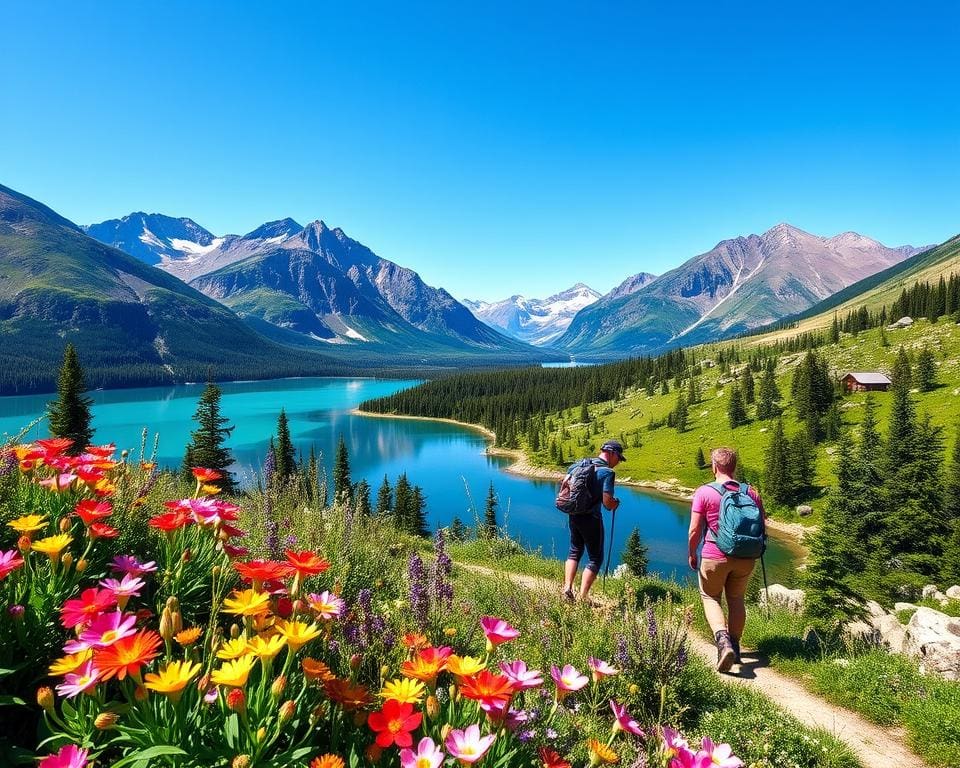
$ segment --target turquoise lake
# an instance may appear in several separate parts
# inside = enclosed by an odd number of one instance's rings
[[[221,411],[236,426],[228,444],[236,458],[238,478],[247,482],[260,467],[281,406],[286,410],[294,443],[306,456],[312,444],[322,456],[329,476],[337,440],[342,434],[348,446],[353,480],[367,479],[375,494],[386,473],[392,483],[402,471],[425,491],[431,527],[447,525],[457,515],[470,526],[475,520],[474,504],[480,515],[491,480],[500,499],[499,518],[513,536],[553,557],[565,557],[568,543],[566,518],[552,506],[557,483],[514,475],[505,471],[510,460],[485,454],[486,440],[480,432],[441,422],[367,417],[351,413],[360,402],[412,386],[415,382],[375,379],[299,378],[223,384]],[[147,454],[158,438],[157,460],[165,467],[179,467],[190,431],[196,426],[191,420],[203,385],[192,385],[91,392],[97,442],[111,442],[139,457],[143,427],[148,427]],[[643,490],[621,486],[616,491],[622,502],[616,518],[613,542],[614,565],[630,530],[636,525],[650,551],[650,569],[666,577],[686,578],[689,572],[686,562],[687,505]],[[14,435],[43,414],[51,395],[0,397],[0,434]],[[766,561],[771,582],[792,583],[796,553],[782,542],[771,540]],[[26,440],[47,436],[46,422],[40,422],[25,435]]]

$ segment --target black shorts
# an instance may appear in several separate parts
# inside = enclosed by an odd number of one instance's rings
[[[604,528],[602,518],[590,514],[569,516],[570,544],[568,559],[574,560],[579,563],[586,549],[588,557],[586,568],[596,573],[600,571],[604,559]]]

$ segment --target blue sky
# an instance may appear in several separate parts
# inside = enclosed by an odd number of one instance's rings
[[[543,296],[582,280],[603,291],[638,271],[662,272],[728,237],[764,230],[784,220],[821,235],[854,229],[890,244],[939,242],[960,231],[960,46],[956,45],[960,6],[953,2],[877,3],[561,3],[133,3],[92,2],[7,4],[0,27],[2,118],[0,125],[0,180],[83,224],[140,210],[191,217],[217,234],[249,231],[264,221],[291,215],[303,224],[319,217],[459,297]]]

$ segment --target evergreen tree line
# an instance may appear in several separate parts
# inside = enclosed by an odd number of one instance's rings
[[[844,430],[840,440],[835,484],[825,509],[822,524],[812,540],[810,560],[805,577],[808,592],[807,609],[812,617],[831,625],[860,613],[865,599],[876,599],[888,605],[897,600],[916,599],[924,583],[955,583],[960,581],[960,436],[954,445],[949,463],[945,462],[942,430],[925,414],[919,416],[910,390],[913,374],[908,356],[901,350],[894,365],[891,410],[885,436],[881,436],[873,396],[868,394],[858,437]]]

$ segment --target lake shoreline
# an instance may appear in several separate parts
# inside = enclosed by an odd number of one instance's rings
[[[511,463],[505,467],[505,471],[528,478],[560,481],[564,476],[563,472],[533,465],[522,450],[499,448],[492,444],[496,437],[494,432],[481,425],[464,422],[453,419],[369,412],[356,408],[350,412],[357,416],[380,418],[431,421],[450,424],[478,432],[491,442],[484,449],[487,455],[510,459]],[[618,484],[642,489],[675,501],[690,502],[696,490],[672,482],[661,480],[635,480],[629,477],[621,478],[617,477]],[[767,522],[767,527],[781,538],[788,539],[794,544],[802,545],[805,537],[816,529],[793,522],[785,522],[770,518]]]

